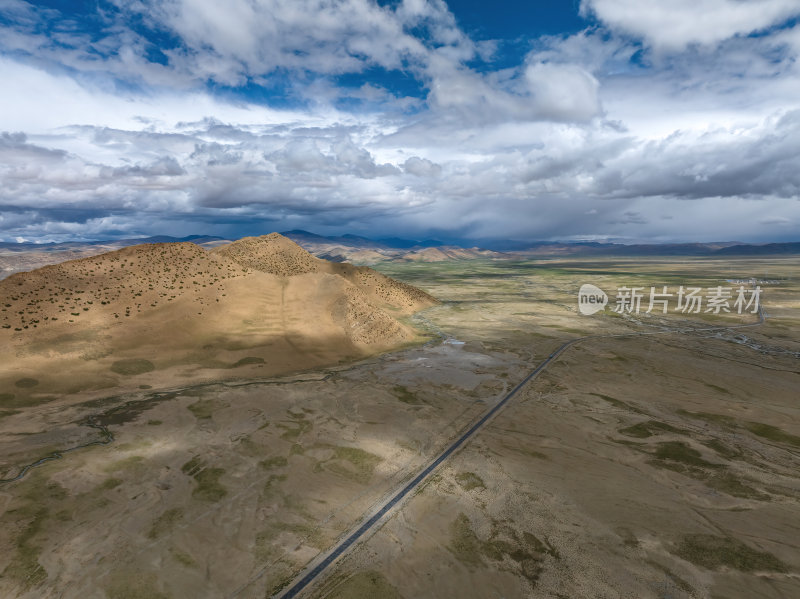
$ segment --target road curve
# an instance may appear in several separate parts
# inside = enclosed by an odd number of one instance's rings
[[[667,329],[654,331],[604,335],[593,335],[576,338],[563,343],[531,372],[505,396],[466,431],[455,440],[432,462],[407,483],[355,530],[348,535],[327,552],[322,560],[299,576],[286,588],[274,595],[274,599],[290,599],[295,597],[313,583],[320,574],[357,542],[399,503],[414,490],[443,462],[459,449],[505,406],[518,392],[572,345],[589,339],[646,336],[673,333],[683,333],[735,329],[756,326],[764,323],[766,317],[760,306],[758,312],[759,318],[757,322],[739,325],[727,326],[692,327],[681,329]],[[236,597],[246,585],[230,597]]]

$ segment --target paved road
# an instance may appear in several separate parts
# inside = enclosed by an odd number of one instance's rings
[[[376,512],[353,532],[341,541],[328,553],[326,557],[285,590],[275,596],[284,599],[288,599],[296,596],[308,586],[333,562],[343,554],[404,498],[413,491],[443,462],[455,452],[506,405],[525,385],[533,379],[564,351],[573,344],[585,338],[579,338],[564,343],[530,373],[500,401],[487,412],[420,473],[397,492]]]
[[[323,559],[305,571],[286,588],[275,595],[275,599],[289,599],[295,597],[315,581],[318,576],[347,551],[367,533],[400,502],[413,491],[441,464],[457,451],[506,405],[517,393],[540,373],[553,361],[571,346],[579,342],[590,339],[644,336],[673,333],[715,331],[757,326],[763,323],[765,319],[764,311],[759,307],[759,320],[754,323],[730,326],[689,327],[681,329],[667,329],[654,331],[608,335],[595,335],[576,338],[562,344],[531,372],[501,400],[487,412],[463,434],[455,440],[432,462],[414,478],[407,483],[355,530],[348,535],[325,554]]]
[[[436,468],[456,451],[500,410],[529,382],[534,378],[565,350],[571,345],[584,338],[568,341],[562,345],[496,404],[463,434],[457,439],[421,472],[410,481],[365,522],[330,551],[325,558],[298,580],[284,591],[275,596],[284,599],[294,597],[314,581],[321,573],[345,552],[406,496],[417,488]]]

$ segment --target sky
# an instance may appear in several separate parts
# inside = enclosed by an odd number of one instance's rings
[[[712,241],[800,241],[800,0],[531,0],[512,2],[417,0],[0,0],[0,240],[39,242],[199,234],[235,237],[298,229],[320,233],[460,241],[501,240],[651,242]]]

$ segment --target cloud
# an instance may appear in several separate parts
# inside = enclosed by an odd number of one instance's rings
[[[319,1],[234,0],[224,5],[206,0],[115,0],[117,10],[93,14],[94,30],[69,15],[16,0],[5,0],[0,62],[4,85],[0,101],[0,167],[0,238],[48,239],[179,232],[235,235],[301,227],[322,232],[483,238],[562,239],[746,239],[791,234],[800,218],[800,110],[799,33],[792,27],[753,36],[725,23],[708,41],[695,39],[695,23],[724,0],[699,0],[683,7],[685,26],[667,14],[662,28],[682,32],[667,46],[646,17],[633,30],[615,16],[620,6],[635,14],[644,9],[611,0],[584,2],[600,21],[576,34],[533,38],[515,63],[499,68],[486,61],[490,48],[465,36],[444,1],[405,0],[382,7],[366,0]],[[393,75],[415,85],[393,87]],[[346,85],[340,75],[357,74]]]
[[[90,79],[104,73],[131,84],[187,89],[210,82],[232,88],[251,83],[270,85],[268,78],[287,75],[291,86],[314,82],[312,75],[330,76],[361,72],[374,67],[390,70],[424,72],[432,50],[454,62],[470,60],[478,48],[458,27],[446,4],[440,0],[404,0],[394,5],[381,6],[369,0],[229,0],[223,3],[212,0],[109,0],[116,9],[82,13],[79,17],[40,7],[20,0],[4,0],[4,21],[0,26],[0,49],[29,58],[53,71],[82,73]]]
[[[587,121],[600,113],[600,102],[598,96],[599,83],[595,77],[579,66],[547,63],[535,63],[527,66],[525,70],[525,79],[531,94],[532,104],[536,113],[541,116],[554,120],[579,121]]]
[[[440,165],[436,164],[429,160],[422,158],[412,156],[403,163],[402,167],[405,172],[418,177],[435,177],[441,174],[442,169]]]
[[[693,44],[710,46],[735,36],[745,36],[780,24],[793,17],[800,15],[800,7],[795,0],[672,0],[665,2],[658,0],[582,0],[581,10],[584,15],[592,14],[609,28],[631,35],[644,41],[658,50],[669,51],[680,51]]]

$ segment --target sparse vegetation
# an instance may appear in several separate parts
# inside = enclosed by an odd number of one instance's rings
[[[111,370],[118,374],[129,376],[143,374],[155,370],[155,367],[152,362],[144,359],[126,359],[115,361],[111,366]]]
[[[260,365],[265,363],[265,360],[263,358],[259,357],[248,356],[239,360],[230,367],[232,368],[236,368],[249,365]]]
[[[388,599],[403,599],[403,595],[392,585],[385,578],[380,572],[370,570],[354,574],[337,583],[325,597],[332,599],[371,599],[375,598]]]
[[[15,382],[15,387],[26,389],[35,387],[39,385],[39,380],[34,378],[21,378]]]
[[[450,525],[451,539],[449,548],[460,561],[473,569],[490,559],[494,568],[507,569],[506,558],[510,559],[515,565],[514,570],[535,585],[541,573],[546,555],[553,559],[560,559],[560,553],[548,542],[543,542],[532,533],[519,530],[505,522],[492,520],[490,537],[485,541],[480,539],[473,529],[469,519],[465,514],[461,513]]]
[[[395,394],[399,401],[411,405],[420,405],[424,403],[417,395],[418,394],[411,392],[406,386],[398,385],[393,388]]]
[[[375,468],[382,458],[359,448],[343,446],[337,446],[333,448],[333,457],[323,463],[325,469],[335,473],[362,483],[367,482],[372,476]]]
[[[102,490],[111,490],[121,485],[123,481],[120,479],[112,477],[106,479],[101,483],[100,488]]]
[[[109,576],[110,581],[105,589],[108,599],[173,599],[170,595],[158,590],[157,585],[157,579],[155,575],[149,572],[128,571],[124,569],[124,566],[121,566]]]
[[[157,518],[153,522],[150,529],[147,534],[147,537],[151,539],[156,539],[167,533],[171,532],[176,523],[182,519],[184,515],[184,511],[183,508],[172,508],[165,511]]]
[[[766,571],[777,572],[787,572],[787,566],[773,555],[767,552],[754,549],[736,539],[728,537],[722,537],[706,534],[693,534],[684,536],[678,545],[671,550],[674,554],[694,564],[713,571],[722,567],[729,567],[742,572]]]
[[[259,462],[259,465],[266,470],[270,470],[287,466],[288,462],[287,458],[282,456],[273,456],[275,457],[268,458]]]
[[[668,424],[658,421],[650,420],[648,421],[639,423],[619,430],[618,432],[624,435],[639,438],[647,438],[651,436],[666,433],[683,434],[687,434],[687,431],[676,428]]]
[[[673,441],[659,443],[655,452],[655,459],[664,462],[671,462],[691,467],[720,468],[720,464],[711,463],[703,459],[700,452],[683,442]]]
[[[2,572],[2,576],[16,580],[20,587],[26,589],[38,586],[47,579],[47,572],[39,562],[38,557],[41,550],[39,546],[35,544],[33,539],[41,530],[44,522],[48,515],[47,509],[43,507],[37,507],[32,503],[28,508],[19,511],[16,515],[23,520],[27,519],[27,523],[16,539],[16,551],[10,562]]]
[[[211,419],[219,404],[213,400],[206,400],[200,399],[194,403],[187,406],[197,419]]]
[[[486,488],[484,481],[477,474],[470,472],[460,472],[455,477],[456,482],[464,489],[468,491],[478,488]]]
[[[194,478],[197,484],[191,496],[203,501],[214,502],[218,501],[227,494],[227,489],[218,481],[226,470],[216,467],[207,467],[199,456],[195,456],[189,461],[184,464],[181,469],[184,473]]]

